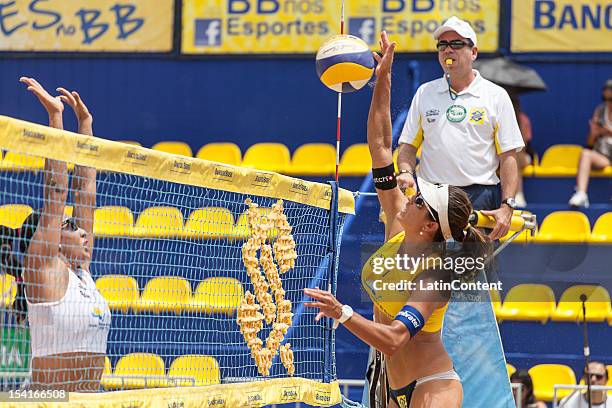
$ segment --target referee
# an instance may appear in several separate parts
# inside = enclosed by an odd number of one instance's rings
[[[476,34],[469,24],[453,15],[432,34],[437,42],[438,60],[444,72],[443,77],[421,85],[412,101],[407,118],[399,140],[398,179],[400,187],[414,187],[413,172],[416,166],[416,152],[421,147],[421,158],[416,172],[418,176],[432,183],[446,183],[463,188],[469,196],[474,208],[496,218],[496,226],[490,234],[492,241],[507,235],[515,203],[514,199],[518,186],[518,170],[516,154],[524,145],[510,98],[505,90],[482,77],[472,66],[478,54]],[[499,166],[499,178],[496,172]]]

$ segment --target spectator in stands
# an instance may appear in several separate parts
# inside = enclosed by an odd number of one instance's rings
[[[98,391],[101,376],[104,368],[107,340],[111,317],[108,304],[97,289],[89,271],[93,246],[93,214],[96,196],[96,169],[79,166],[75,166],[72,182],[74,204],[73,217],[63,215],[69,188],[66,162],[46,158],[45,165],[44,198],[43,209],[31,213],[20,229],[20,251],[24,256],[24,268],[23,272],[30,328],[32,357],[32,387],[36,389],[61,389],[69,391]],[[35,79],[24,77],[20,79],[38,99],[49,115],[49,126],[63,129],[62,115],[65,103],[71,106],[77,116],[80,133],[92,135],[92,117],[78,94],[58,87],[61,96],[53,98]]]
[[[589,122],[590,128],[587,140],[587,147],[583,149],[578,166],[576,191],[569,201],[569,205],[573,207],[583,207],[588,208],[589,204],[587,192],[589,178],[591,169],[600,169],[611,165],[612,159],[612,79],[608,79],[605,84],[602,93],[603,103],[597,106]]]
[[[547,405],[541,401],[536,401],[533,391],[533,382],[528,370],[522,369],[513,373],[510,379],[512,384],[522,384],[521,395],[521,401],[518,400],[518,389],[513,387],[513,392],[515,401],[517,407],[528,408],[547,408]]]
[[[596,361],[589,362],[588,368],[584,373],[584,383],[586,384],[587,380],[587,376],[590,376],[591,385],[604,386],[607,384],[608,378],[608,374],[604,363]],[[576,392],[562,400],[559,406],[565,408],[589,408],[589,398],[587,392]],[[612,398],[608,398],[607,392],[604,390],[591,390],[591,408],[612,408]]]
[[[525,145],[524,149],[517,153],[518,175],[518,183],[517,192],[515,198],[517,208],[525,208],[527,205],[523,188],[523,173],[524,168],[533,163],[535,156],[535,151],[531,143],[532,139],[532,131],[530,119],[527,115],[521,108],[519,96],[515,93],[509,93],[516,116],[520,131]]]

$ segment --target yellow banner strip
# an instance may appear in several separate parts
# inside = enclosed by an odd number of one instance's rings
[[[325,184],[306,181],[271,172],[245,168],[160,152],[145,148],[64,131],[3,116],[0,116],[0,148],[19,153],[65,161],[106,171],[113,171],[178,183],[251,195],[283,199],[329,210],[331,198],[331,187]],[[354,214],[354,196],[347,190],[339,189],[339,212]]]
[[[133,390],[97,393],[69,393],[69,402],[51,402],[50,397],[37,401],[36,406],[40,408],[62,407],[73,408],[79,407],[118,408],[133,407],[162,408],[174,407],[187,408],[221,408],[260,407],[275,404],[300,402],[315,406],[330,406],[342,402],[338,382],[324,383],[302,378],[278,378],[262,381],[215,385],[200,387],[185,387]],[[17,399],[13,402],[0,404],[3,407],[20,408],[26,401]]]

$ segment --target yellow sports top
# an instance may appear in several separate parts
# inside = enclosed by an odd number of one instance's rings
[[[409,297],[410,291],[408,288],[408,282],[413,281],[423,270],[420,266],[413,272],[394,268],[381,270],[381,266],[375,270],[375,258],[395,258],[406,233],[402,231],[387,241],[371,256],[363,267],[361,277],[363,286],[372,301],[378,309],[391,319],[395,317],[407,302]],[[435,332],[441,330],[445,312],[448,306],[448,302],[442,307],[434,310],[432,314],[426,321],[422,330],[426,332]]]

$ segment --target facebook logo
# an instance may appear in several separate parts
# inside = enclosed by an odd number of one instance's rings
[[[221,29],[221,19],[195,19],[195,46],[220,46],[222,34]]]
[[[370,45],[375,43],[375,18],[349,18],[349,34],[359,37],[363,40]]]

